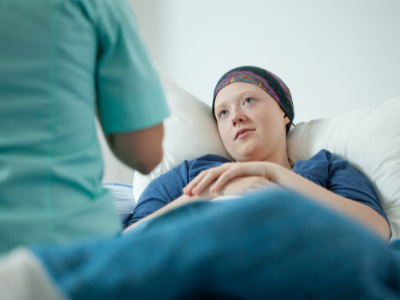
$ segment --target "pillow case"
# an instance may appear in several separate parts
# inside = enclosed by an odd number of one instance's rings
[[[330,119],[314,120],[307,123],[300,123],[289,133],[287,146],[290,163],[294,164],[297,160],[307,160],[323,148],[346,160],[356,169],[365,175],[372,183],[380,200],[382,206],[390,222],[393,234],[391,240],[400,238],[400,127],[397,120],[396,112],[400,112],[400,95],[383,103],[375,109],[365,109],[349,112]]]
[[[162,73],[158,66],[154,64],[159,73],[168,106],[170,110],[170,116],[164,121],[163,158],[160,164],[148,175],[143,175],[137,171],[134,172],[133,187],[134,198],[139,199],[142,192],[153,179],[165,173],[185,160],[192,160],[206,154],[216,154],[232,160],[232,159],[225,149],[220,139],[216,124],[212,116],[210,106],[189,93],[180,87],[171,79]]]
[[[392,229],[392,240],[400,237],[400,128],[397,124],[396,112],[400,112],[400,96],[385,102],[375,109],[363,109],[346,113],[331,119],[314,120],[309,122],[300,123],[290,130],[287,141],[289,161],[293,165],[298,160],[308,160],[320,150],[325,149],[346,160],[356,169],[362,172],[373,184],[383,207],[389,219]],[[184,160],[191,160],[206,154],[217,154],[233,160],[226,151],[220,139],[215,121],[212,116],[211,107],[184,90],[159,70],[157,66],[171,114],[169,118],[164,122],[165,134],[163,142],[164,155],[161,162],[152,173],[146,176],[134,171],[133,192],[135,199],[139,199],[142,192],[151,181],[179,164]]]
[[[136,205],[133,195],[133,186],[128,184],[121,183],[115,182],[105,182],[101,184],[105,188],[109,189],[112,195],[115,206],[118,214],[121,219],[127,214],[132,213]]]

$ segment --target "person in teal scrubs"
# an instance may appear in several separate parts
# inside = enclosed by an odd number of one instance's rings
[[[61,243],[90,236],[115,234],[122,229],[109,191],[101,186],[103,170],[102,156],[96,136],[95,117],[97,113],[110,147],[116,156],[126,164],[144,173],[150,172],[162,158],[163,121],[169,114],[160,82],[138,33],[137,24],[128,2],[123,0],[0,0],[0,253],[5,253],[17,246],[41,243]]]

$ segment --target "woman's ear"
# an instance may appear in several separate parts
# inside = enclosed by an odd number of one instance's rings
[[[284,118],[284,122],[285,126],[290,123],[290,119],[288,117],[286,113],[285,112]]]

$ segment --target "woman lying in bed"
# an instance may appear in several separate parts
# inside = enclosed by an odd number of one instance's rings
[[[153,181],[146,189],[140,198],[133,214],[128,218],[128,230],[143,221],[160,215],[172,209],[190,202],[211,199],[224,195],[238,195],[262,188],[270,187],[288,189],[308,197],[345,215],[365,225],[387,241],[391,234],[389,223],[373,187],[364,175],[352,168],[349,163],[323,149],[308,161],[299,161],[292,167],[289,162],[286,147],[286,136],[294,118],[294,110],[290,92],[286,85],[275,75],[261,68],[245,66],[233,69],[222,76],[214,90],[213,112],[223,144],[235,162],[231,162],[225,158],[215,155],[206,155],[191,161],[186,161]]]

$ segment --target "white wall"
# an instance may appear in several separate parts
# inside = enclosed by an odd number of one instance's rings
[[[284,80],[291,90],[296,111],[295,123],[312,119],[331,117],[346,111],[368,107],[375,107],[385,100],[400,93],[400,0],[273,0],[130,0],[139,23],[142,36],[153,58],[165,73],[171,77],[183,87],[207,103],[211,105],[213,89],[220,76],[231,68],[243,65],[256,65],[272,71]],[[124,175],[122,181],[132,181]]]

